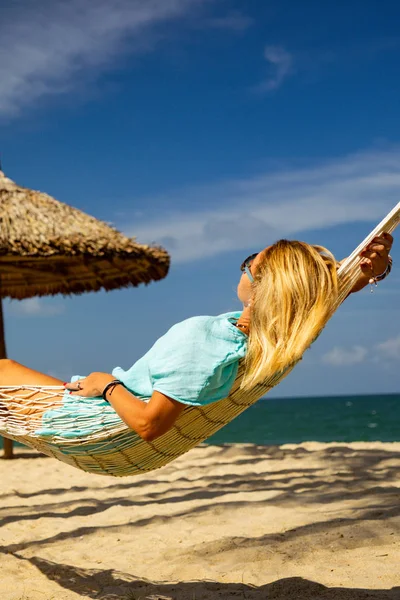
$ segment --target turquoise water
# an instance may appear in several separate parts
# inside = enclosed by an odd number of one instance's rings
[[[400,394],[388,395],[346,396],[334,397],[266,398],[259,401],[240,416],[207,441],[212,444],[229,443],[245,443],[268,444],[297,443],[303,441],[378,441],[400,441]]]
[[[400,441],[400,393],[392,395],[380,395],[298,398],[264,398],[254,405],[207,441],[212,444],[242,442],[261,444],[297,443],[303,441],[345,441]]]

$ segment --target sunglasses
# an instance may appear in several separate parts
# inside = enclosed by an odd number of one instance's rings
[[[250,270],[250,267],[252,262],[256,257],[259,253],[258,252],[252,254],[245,259],[241,265],[240,268],[241,271],[246,273],[251,283],[253,283],[254,279],[252,274]]]

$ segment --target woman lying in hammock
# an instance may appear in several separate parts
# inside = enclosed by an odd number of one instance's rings
[[[118,367],[111,374],[95,372],[84,378],[74,377],[66,385],[57,379],[30,369],[11,360],[0,360],[0,386],[65,386],[65,393],[55,393],[50,403],[40,403],[41,393],[37,391],[26,405],[19,390],[3,391],[0,406],[0,420],[13,417],[13,410],[25,414],[26,421],[38,435],[72,437],[91,433],[95,430],[78,431],[80,415],[84,415],[86,421],[92,415],[96,429],[102,428],[97,415],[99,409],[104,422],[121,419],[144,440],[151,441],[170,429],[186,405],[200,406],[223,399],[228,395],[237,374],[239,360],[245,357],[246,370],[241,386],[245,391],[275,373],[281,372],[298,360],[330,317],[338,291],[337,264],[332,254],[324,248],[297,241],[281,240],[256,254],[249,256],[241,266],[242,275],[238,287],[238,297],[244,306],[244,310],[212,317],[201,316],[188,319],[174,326],[140,359],[127,372]],[[372,278],[379,282],[390,272],[391,262],[389,252],[394,238],[386,233],[376,238],[361,252],[360,275],[351,292],[361,290]],[[56,423],[63,423],[61,431]]]

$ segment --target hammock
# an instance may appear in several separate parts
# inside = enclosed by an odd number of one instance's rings
[[[211,436],[263,396],[289,374],[296,364],[290,365],[284,372],[276,374],[246,393],[239,389],[244,370],[243,360],[239,365],[237,378],[228,397],[205,407],[185,407],[172,429],[152,442],[144,441],[112,412],[115,417],[110,418],[110,407],[106,402],[98,421],[99,431],[93,431],[93,418],[88,418],[83,410],[78,418],[79,434],[66,437],[69,430],[76,430],[76,417],[72,428],[71,418],[65,417],[66,436],[50,436],[39,432],[43,427],[41,414],[36,414],[38,405],[44,410],[61,403],[64,387],[0,386],[0,435],[18,441],[66,463],[88,472],[105,475],[122,476],[140,474],[164,466]],[[359,253],[374,237],[384,231],[392,232],[400,222],[400,202],[394,208],[338,268],[339,290],[335,311],[347,296],[359,276]],[[90,413],[90,402],[85,410]]]

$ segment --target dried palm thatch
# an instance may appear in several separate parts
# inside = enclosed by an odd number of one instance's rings
[[[45,194],[18,186],[0,171],[0,358],[6,357],[1,299],[7,297],[20,300],[37,296],[61,294],[79,294],[84,292],[115,289],[163,279],[167,274],[169,267],[169,256],[164,249],[140,244],[118,232],[115,228]],[[12,448],[7,440],[5,444],[5,457],[12,457]]]
[[[134,240],[124,236],[111,226],[47,195],[18,186],[0,171],[0,296],[21,299],[44,295],[65,294],[77,294],[88,291],[109,290],[159,280],[166,276],[169,266],[169,255],[161,248],[138,244]]]

